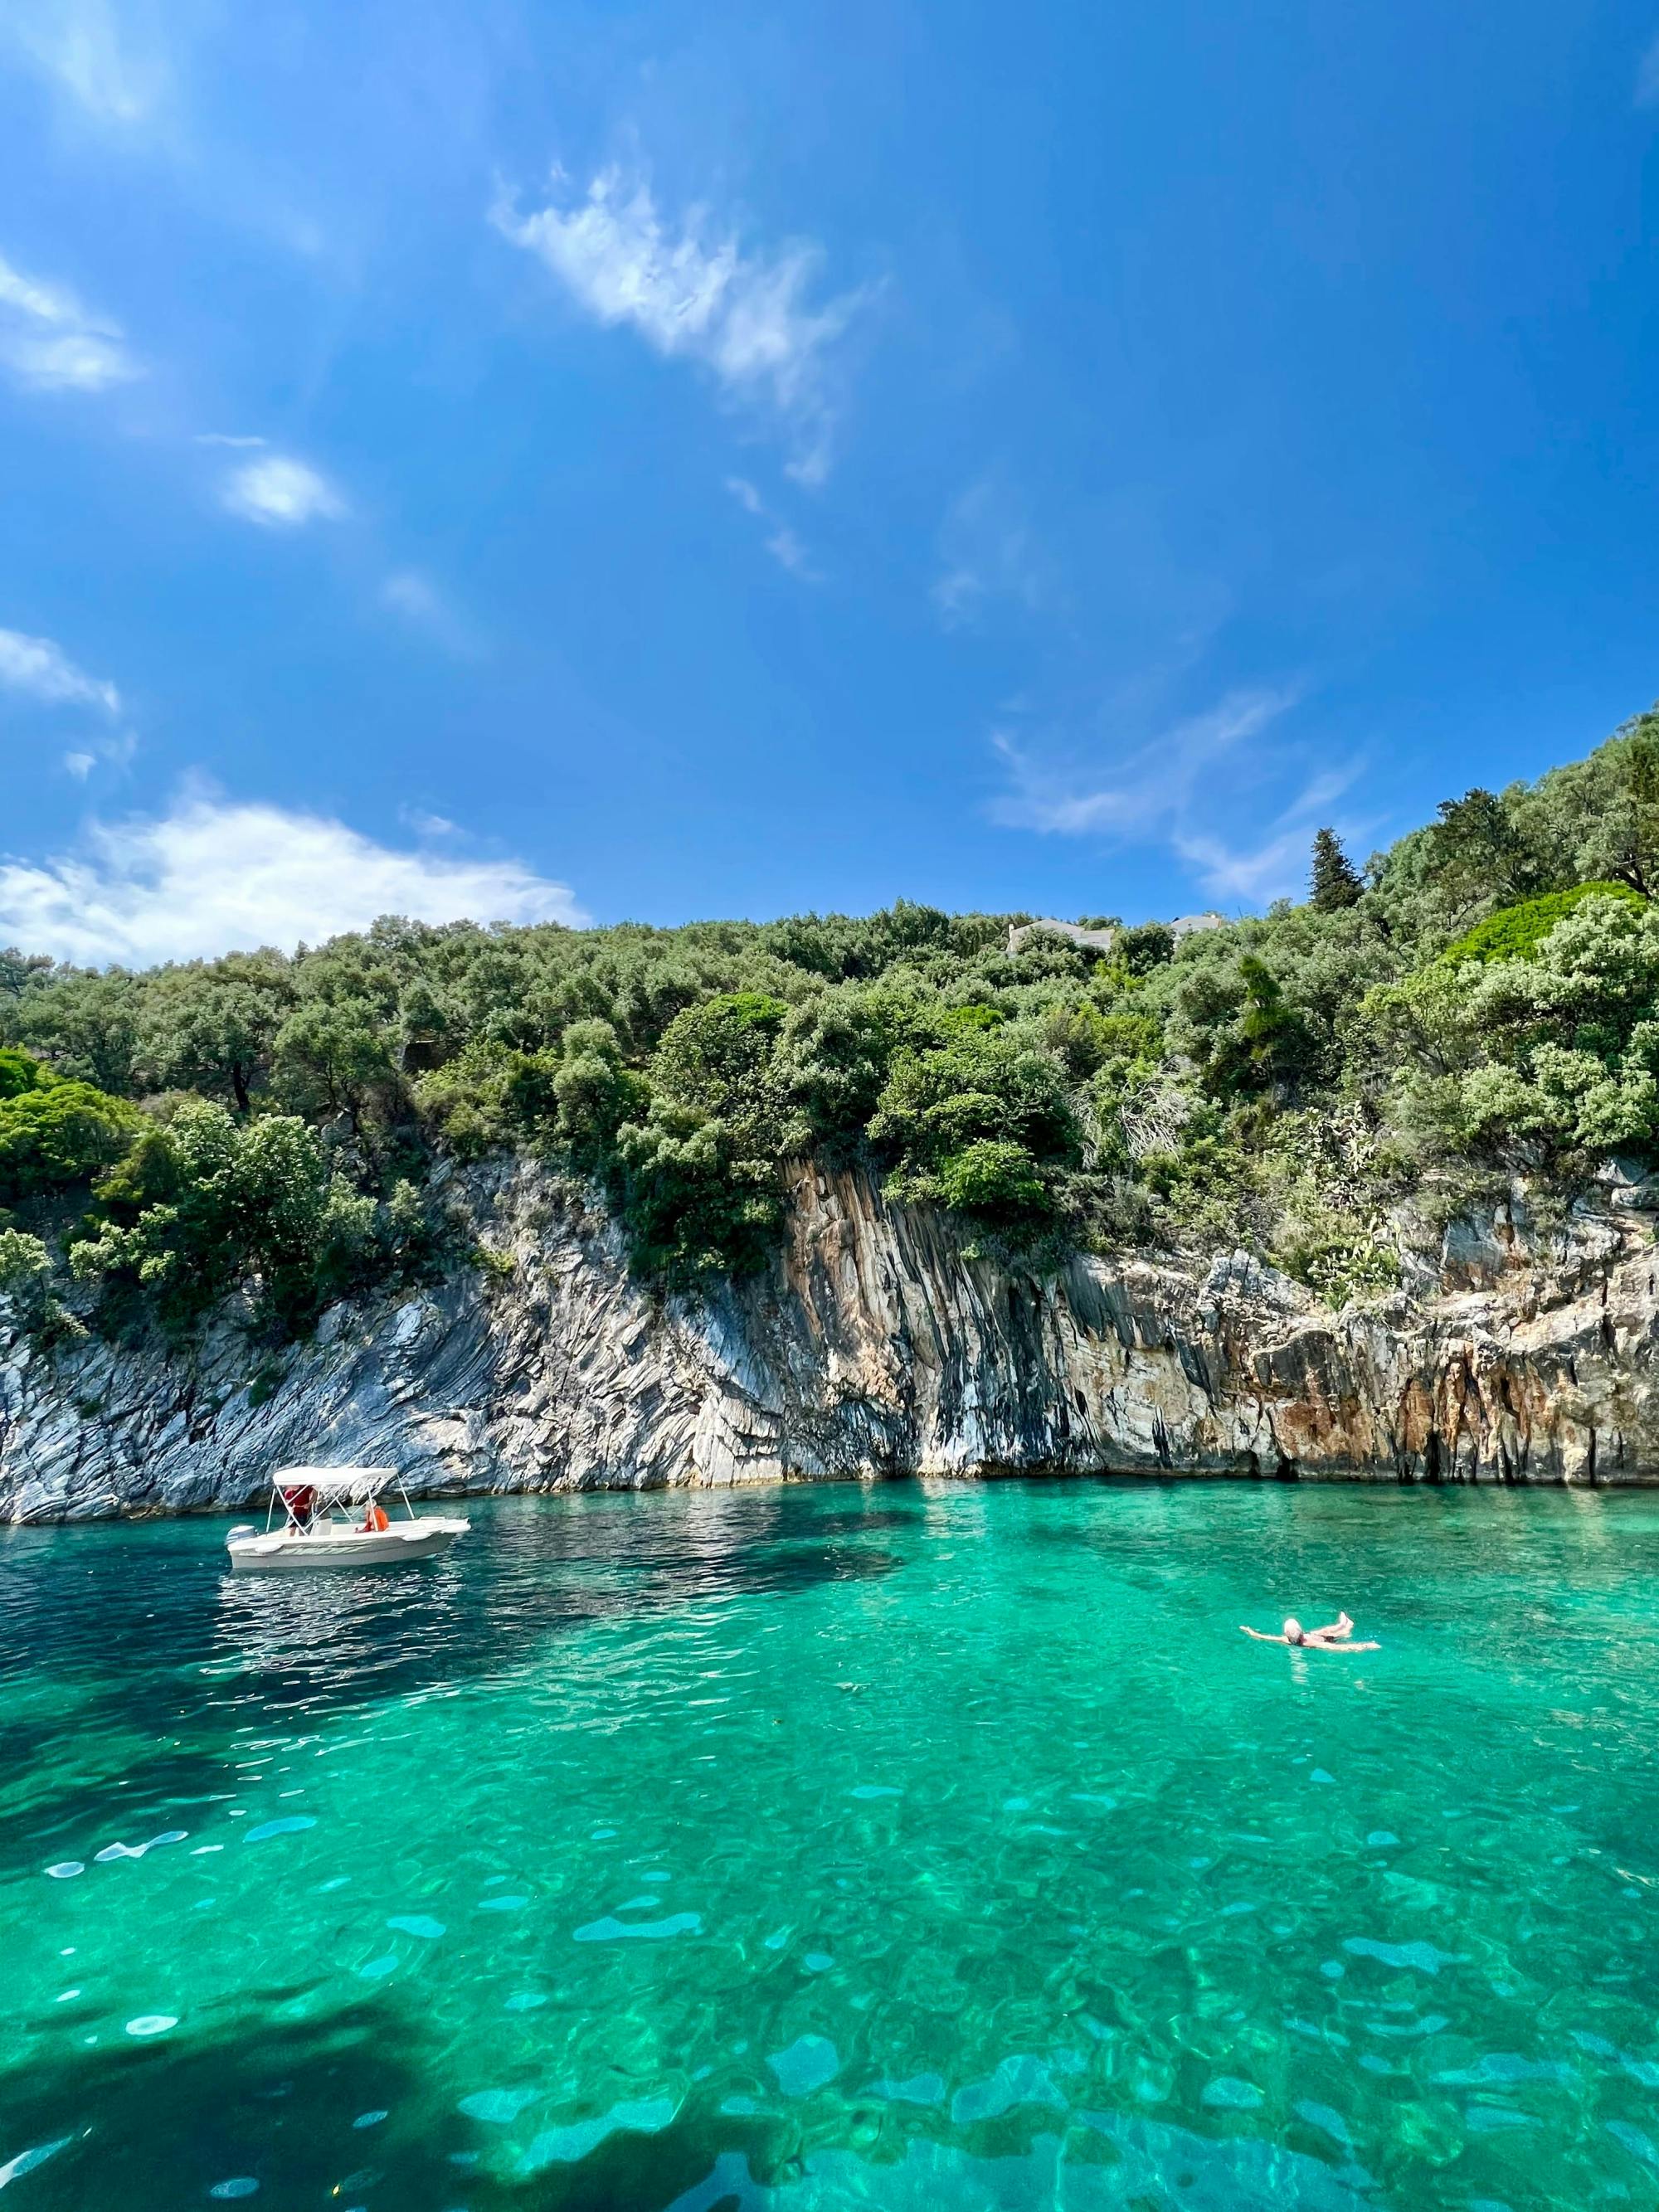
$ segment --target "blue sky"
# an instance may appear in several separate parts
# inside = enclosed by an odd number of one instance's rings
[[[1299,892],[1312,828],[1332,820],[1363,854],[1475,781],[1498,782],[1583,751],[1659,690],[1659,359],[1652,149],[1659,118],[1659,9],[1618,5],[1111,3],[531,5],[531,1],[11,0],[0,15],[0,939],[100,963],[317,938],[381,912],[606,921],[867,908],[902,895],[951,906],[1143,917]]]

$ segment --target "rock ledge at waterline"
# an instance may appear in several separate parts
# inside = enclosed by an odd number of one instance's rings
[[[1020,1274],[968,1257],[941,1216],[886,1205],[860,1173],[796,1169],[790,1237],[771,1273],[698,1306],[657,1303],[629,1276],[614,1229],[532,1164],[519,1160],[457,1175],[452,1191],[512,1270],[465,1268],[428,1291],[330,1310],[314,1337],[267,1369],[228,1320],[187,1353],[113,1348],[95,1339],[49,1351],[0,1333],[0,1519],[27,1522],[248,1505],[277,1466],[295,1460],[396,1464],[416,1492],[730,1485],[775,1479],[1047,1470],[1583,1483],[1659,1480],[1659,1273],[1649,1222],[1609,1207],[1532,1243],[1510,1216],[1449,1235],[1440,1266],[1382,1306],[1332,1313],[1292,1281],[1241,1252],[1198,1271],[1168,1261],[1080,1256],[1050,1278]]]

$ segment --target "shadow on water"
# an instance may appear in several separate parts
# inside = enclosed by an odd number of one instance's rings
[[[396,2007],[369,2002],[306,2021],[229,2027],[219,2033],[127,2042],[0,2072],[0,2185],[27,2178],[23,2203],[41,2212],[174,2212],[179,2206],[250,2200],[267,2212],[368,2205],[421,2212],[654,2212],[698,2189],[722,2160],[739,2159],[760,2182],[798,2172],[802,2136],[792,2120],[740,2122],[710,2109],[683,2111],[653,2133],[617,2131],[568,2164],[520,2154],[526,2172],[491,2172],[483,2155],[499,2133],[432,2097],[436,2057]]]
[[[882,1578],[902,1563],[878,1540],[915,1517],[853,1487],[828,1495],[800,1490],[511,1498],[473,1504],[474,1535],[445,1561],[391,1576],[231,1577],[223,1565],[222,1524],[193,1521],[10,1532],[0,1543],[0,1675],[9,1705],[0,1777],[0,1870],[68,1855],[94,1826],[175,1826],[178,1810],[234,1786],[228,1764],[252,1734],[307,1732],[362,1706],[513,1669],[555,1641],[608,1622],[641,1620],[694,1605],[800,1594],[834,1582]]]
[[[1079,2212],[1171,2212],[1179,2205],[1224,2212],[1366,2212],[1370,2197],[1317,2158],[1250,2136],[1216,2139],[1118,2112],[1012,2112],[953,2130],[957,2142],[869,2097],[810,2112],[737,2115],[696,2093],[659,2113],[623,2095],[613,2131],[598,2117],[505,2136],[432,2091],[442,2062],[394,2005],[364,2002],[302,2021],[228,2026],[217,2034],[132,2043],[0,2072],[0,2185],[27,2179],[26,2204],[43,2212],[170,2212],[183,2205],[251,2201],[264,2212],[781,2212],[781,2205],[973,2208],[1075,2205]]]

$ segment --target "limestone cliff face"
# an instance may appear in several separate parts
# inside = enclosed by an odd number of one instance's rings
[[[313,1339],[270,1364],[227,1318],[187,1354],[85,1343],[46,1350],[0,1328],[0,1518],[21,1521],[250,1505],[280,1464],[304,1461],[397,1465],[414,1492],[659,1486],[870,1474],[1171,1471],[1284,1477],[1601,1482],[1659,1479],[1659,1267],[1647,1222],[1608,1210],[1548,1240],[1529,1239],[1518,1212],[1449,1237],[1442,1263],[1382,1308],[1333,1313],[1284,1276],[1238,1253],[1198,1272],[1170,1263],[1079,1256],[1054,1277],[1017,1273],[969,1257],[941,1216],[887,1206],[860,1174],[795,1170],[789,1239],[771,1273],[702,1306],[655,1301],[629,1275],[613,1229],[532,1164],[472,1170],[453,1187],[501,1265],[459,1273],[434,1289],[330,1310]]]

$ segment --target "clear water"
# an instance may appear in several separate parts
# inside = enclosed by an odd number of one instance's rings
[[[325,2212],[487,2212],[510,2207],[1165,2209],[1570,2206],[1659,2201],[1659,1498],[1054,1482],[501,1501],[448,1562],[384,1578],[232,1582],[210,1522],[12,1533],[0,1550],[0,2179],[7,2212],[133,2212],[238,2201]],[[1302,1656],[1246,1642],[1237,1624],[1346,1604],[1385,1646],[1364,1660]]]

